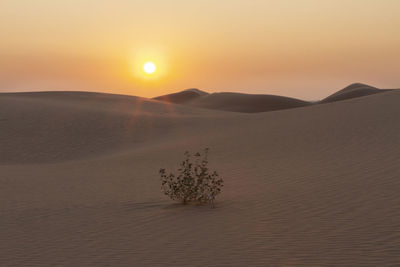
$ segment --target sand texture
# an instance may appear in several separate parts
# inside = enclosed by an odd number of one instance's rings
[[[397,266],[400,262],[400,91],[394,90],[335,102],[262,113],[243,113],[201,108],[190,105],[180,105],[137,97],[79,92],[55,92],[0,94],[0,266],[277,266]],[[181,205],[170,200],[160,192],[159,168],[175,169],[185,150],[196,151],[209,146],[211,167],[217,169],[225,181],[224,190],[213,210],[209,206]],[[225,106],[237,106],[237,102],[224,100]],[[202,95],[198,100],[213,95]]]

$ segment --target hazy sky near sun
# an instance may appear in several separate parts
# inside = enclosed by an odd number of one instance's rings
[[[364,82],[378,87],[391,88],[400,88],[400,0],[290,0],[274,1],[262,0],[85,0],[0,0],[0,91],[75,90],[114,92],[148,97],[194,87],[209,91],[229,91],[285,95],[307,99],[319,99],[353,82]],[[137,70],[147,60],[156,62],[158,75],[147,77]]]

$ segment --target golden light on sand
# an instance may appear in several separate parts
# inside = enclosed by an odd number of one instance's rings
[[[146,62],[143,66],[143,69],[145,73],[150,74],[156,73],[155,72],[157,68],[155,64],[156,63],[154,63],[150,61]]]

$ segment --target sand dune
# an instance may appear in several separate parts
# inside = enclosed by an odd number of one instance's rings
[[[300,107],[310,105],[311,103],[293,98],[271,95],[260,95],[236,93],[215,93],[211,94],[195,89],[188,89],[177,93],[156,97],[155,100],[172,103],[181,104],[197,107],[218,110],[249,113],[253,113]]]
[[[336,101],[345,100],[358,97],[374,94],[386,91],[387,90],[380,89],[367,85],[360,83],[354,83],[335,93],[331,95],[320,101],[322,103],[332,102]]]
[[[393,89],[380,89],[367,85],[359,83],[354,83],[320,101],[313,102],[309,102],[293,98],[273,95],[262,95],[235,93],[217,93],[209,94],[203,91],[196,89],[190,89],[175,93],[152,98],[156,100],[170,103],[181,104],[204,108],[218,110],[249,113],[253,113],[279,110],[302,107],[315,104],[321,104],[355,98],[383,92]]]
[[[90,157],[120,149],[138,148],[144,140],[155,140],[151,142],[162,142],[162,137],[168,135],[168,129],[188,117],[207,113],[207,111],[193,111],[188,108],[157,103],[142,98],[125,96],[78,92],[46,92],[42,93],[30,93],[2,94],[0,98],[0,114],[7,115],[0,119],[2,127],[0,134],[0,140],[7,140],[1,144],[0,163],[22,163],[53,162]],[[162,136],[153,130],[158,128],[163,132]]]
[[[400,263],[400,178],[400,152],[399,147],[400,125],[400,91],[388,91],[381,93],[322,105],[253,114],[220,111],[126,96],[77,92],[0,94],[0,266],[97,266],[101,265],[122,266],[162,265],[183,266],[217,265],[236,266],[394,266]],[[172,202],[161,194],[157,172],[160,167],[174,168],[185,150],[198,150],[205,147],[211,147],[210,162],[223,176],[226,186],[214,209],[204,206],[183,206]]]
[[[310,104],[307,102],[292,98],[279,96],[269,95],[257,95],[234,93],[214,93],[209,95],[196,99],[189,104],[197,107],[212,109],[230,111],[251,113],[293,108],[298,107],[302,107]]]
[[[180,103],[178,104],[187,103],[201,97],[209,94],[205,92],[197,89],[188,89],[183,91],[175,93],[165,95],[153,98],[156,100],[172,103]]]

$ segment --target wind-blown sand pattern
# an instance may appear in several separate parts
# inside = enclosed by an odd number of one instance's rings
[[[132,266],[149,265],[200,266],[216,265],[221,266],[394,266],[400,263],[400,91],[394,90],[343,101],[263,113],[244,113],[221,111],[127,96],[77,92],[56,92],[0,94],[0,266]],[[217,200],[215,210],[207,206],[183,205],[172,202],[160,193],[159,167],[175,168],[185,150],[196,151],[206,147],[211,148],[210,161],[225,180],[224,190]]]

